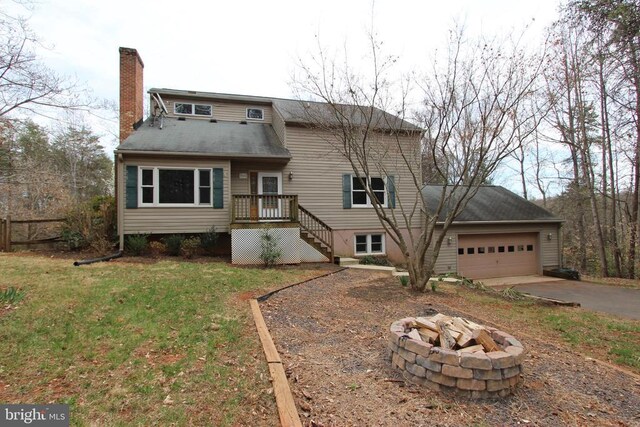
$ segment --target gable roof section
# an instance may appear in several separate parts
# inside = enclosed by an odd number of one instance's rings
[[[523,198],[500,186],[485,185],[478,188],[478,192],[468,203],[465,209],[455,218],[454,223],[468,223],[485,222],[489,223],[504,222],[562,222],[564,221],[545,209]],[[428,207],[433,208],[438,205],[443,187],[442,185],[425,185],[422,192]],[[446,206],[441,213],[439,220],[443,222],[447,214]]]
[[[170,96],[195,99],[229,101],[251,104],[273,105],[280,113],[287,124],[310,124],[310,120],[306,117],[310,114],[316,118],[326,114],[328,120],[332,120],[327,103],[279,98],[220,93],[158,88],[151,88],[148,93],[157,93],[163,96]],[[400,130],[422,132],[421,128],[396,116],[379,109],[375,108],[373,112],[373,124],[376,129],[387,130]],[[345,114],[350,116],[353,122],[362,121],[367,113],[366,107],[361,108],[353,105],[345,105],[341,104],[337,106],[344,109]]]
[[[179,120],[175,118],[165,118],[162,130],[158,124],[151,126],[152,120],[148,119],[117,148],[116,152],[128,153],[139,152],[147,152],[174,154],[208,155],[221,157],[270,158],[276,160],[288,160],[292,157],[287,149],[282,146],[271,125],[259,123],[251,123],[243,124],[232,122],[221,122],[213,123],[207,120],[193,119]]]

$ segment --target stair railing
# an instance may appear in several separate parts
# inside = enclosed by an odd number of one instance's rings
[[[315,238],[330,249],[332,257],[334,254],[334,241],[332,228],[314,215],[302,206],[298,204],[299,218],[299,222],[301,229],[302,229]]]

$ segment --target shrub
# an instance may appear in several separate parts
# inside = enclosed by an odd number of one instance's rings
[[[282,254],[282,250],[278,247],[278,243],[276,237],[271,233],[269,229],[265,229],[261,236],[261,252],[260,257],[266,267],[273,267]]]
[[[149,244],[149,249],[152,255],[160,255],[166,252],[167,248],[165,244],[159,241],[151,241]]]
[[[193,257],[197,252],[201,245],[201,239],[197,237],[189,237],[191,238],[184,239],[181,243],[180,252],[184,258],[189,259]]]
[[[66,241],[70,249],[75,250],[90,248],[102,255],[107,253],[112,250],[116,237],[116,212],[115,199],[111,196],[97,196],[90,201],[85,203],[77,204],[67,212],[61,235],[64,241]]]
[[[25,292],[12,286],[0,292],[0,303],[4,305],[6,304],[11,305],[16,304],[24,298]]]
[[[126,247],[127,251],[133,255],[138,256],[143,255],[146,251],[148,247],[148,235],[144,234],[136,234],[127,236],[126,243]]]
[[[177,234],[167,236],[161,241],[166,245],[166,249],[167,253],[171,256],[176,256],[180,255],[180,251],[181,245],[184,239],[185,239],[183,235]]]
[[[360,259],[360,264],[367,265],[389,266],[390,264],[388,261],[386,257],[375,256],[369,255],[367,255],[361,258]]]
[[[218,235],[215,230],[215,226],[213,226],[205,232],[200,236],[201,246],[203,250],[207,253],[211,254],[217,245]]]
[[[408,285],[409,281],[409,277],[407,276],[399,276],[399,280],[402,286],[405,287]]]

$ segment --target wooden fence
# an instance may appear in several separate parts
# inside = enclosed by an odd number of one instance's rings
[[[60,234],[45,238],[39,239],[16,240],[12,239],[12,227],[18,224],[28,224],[26,225],[35,224],[54,223],[58,222],[61,223],[65,221],[65,218],[44,219],[12,220],[10,216],[6,216],[8,217],[0,219],[0,251],[10,252],[13,244],[26,245],[32,245],[53,242],[59,241],[61,238]]]

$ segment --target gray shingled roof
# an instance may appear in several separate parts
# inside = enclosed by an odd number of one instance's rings
[[[148,92],[163,95],[187,98],[232,101],[253,104],[272,104],[283,116],[286,123],[295,124],[309,124],[308,111],[315,117],[324,113],[324,110],[329,111],[326,103],[279,98],[209,92],[170,89],[164,88],[152,88]],[[389,130],[422,131],[419,127],[396,116],[376,108],[373,116],[375,128]],[[351,118],[353,122],[364,119],[364,115],[361,109],[352,105],[340,105]],[[326,114],[329,119],[331,114]]]
[[[159,128],[158,121],[155,126],[150,126],[152,119],[148,119],[118,147],[117,152],[140,151],[148,151],[172,153],[208,154],[223,157],[244,157],[255,158],[290,159],[291,155],[287,149],[283,147],[271,125],[259,123],[251,123],[243,124],[232,122],[222,122],[212,123],[208,120],[194,119],[179,120],[175,118],[164,118],[163,129]]]
[[[550,222],[562,222],[562,220],[543,208],[499,186],[486,185],[478,188],[478,192],[468,203],[465,209],[456,217],[455,222],[507,222],[511,221]],[[438,205],[443,187],[439,185],[426,185],[422,191],[428,206],[434,209]],[[443,221],[447,214],[445,208],[439,217]]]
[[[338,123],[334,117],[334,112],[329,104],[318,102],[308,102],[296,100],[278,99],[274,99],[273,104],[283,116],[286,123],[307,124],[325,116],[328,123]],[[372,123],[374,128],[388,130],[422,131],[422,129],[396,116],[374,107],[372,117]],[[348,117],[350,123],[364,123],[369,117],[369,107],[359,107],[352,105],[336,105],[335,108],[341,109],[343,114]]]

